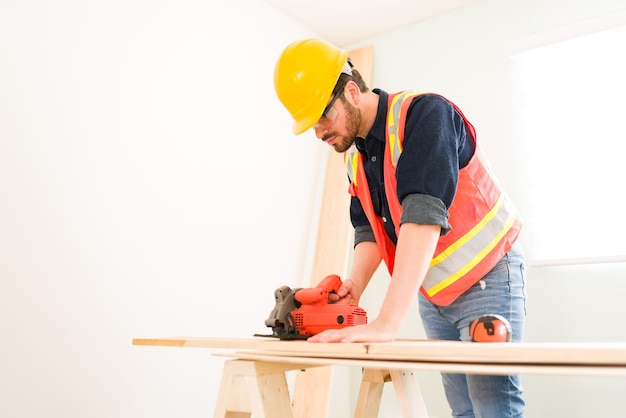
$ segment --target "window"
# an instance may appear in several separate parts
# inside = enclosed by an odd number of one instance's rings
[[[626,259],[626,52],[626,25],[519,53],[514,58],[514,69],[517,80],[521,137],[524,151],[524,180],[528,193],[520,206],[525,221],[526,249],[529,260],[569,259],[572,263],[582,259],[611,260],[616,257]]]

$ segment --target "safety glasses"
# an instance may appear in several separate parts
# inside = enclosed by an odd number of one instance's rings
[[[323,128],[332,125],[335,121],[338,114],[337,110],[333,107],[336,101],[343,93],[345,87],[345,83],[338,92],[334,95],[332,99],[327,106],[323,109],[322,115],[318,121],[313,127],[315,129]]]

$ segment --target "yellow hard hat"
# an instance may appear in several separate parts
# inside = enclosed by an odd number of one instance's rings
[[[285,49],[276,64],[274,72],[274,84],[276,93],[279,99],[294,119],[293,132],[297,135],[311,128],[319,120],[337,82],[344,66],[348,59],[348,53],[320,39],[306,39],[291,43]]]

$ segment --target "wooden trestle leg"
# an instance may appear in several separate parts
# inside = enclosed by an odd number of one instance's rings
[[[230,360],[225,362],[214,418],[250,418],[254,413],[254,418],[293,418],[285,371],[299,368],[298,366],[276,363],[239,360]]]
[[[376,418],[378,417],[384,384],[391,381],[402,410],[402,416],[405,418],[427,418],[428,416],[423,397],[416,378],[411,370],[402,370],[370,369],[366,368],[363,371],[359,393],[355,411],[354,418]]]

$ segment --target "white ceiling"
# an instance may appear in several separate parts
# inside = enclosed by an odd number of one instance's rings
[[[336,45],[342,47],[366,38],[445,12],[465,6],[479,0],[264,0],[269,4],[309,28],[319,36]]]

